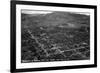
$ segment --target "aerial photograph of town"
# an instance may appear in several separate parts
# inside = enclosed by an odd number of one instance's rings
[[[21,13],[21,63],[39,62],[44,62],[61,61],[68,61],[85,60],[89,60],[90,58],[90,17],[89,13],[72,12],[56,11],[51,11],[33,10],[23,10],[22,8]]]

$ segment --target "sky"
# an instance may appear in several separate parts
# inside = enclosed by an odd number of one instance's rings
[[[53,11],[46,11],[34,10],[22,10],[21,13],[30,14],[46,14],[53,13]],[[87,13],[84,13],[80,12],[82,13],[78,12],[73,12],[71,13],[79,14],[90,15],[90,14],[86,12]]]
[[[52,13],[52,11],[35,11],[29,10],[31,11],[27,10],[22,10],[22,13],[29,14],[45,14]]]

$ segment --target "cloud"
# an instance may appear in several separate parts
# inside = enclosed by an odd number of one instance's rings
[[[36,11],[26,10],[22,10],[21,13],[30,14],[45,14],[52,13],[52,11]]]
[[[88,12],[73,12],[71,13],[77,14],[88,15],[90,15],[90,13]]]

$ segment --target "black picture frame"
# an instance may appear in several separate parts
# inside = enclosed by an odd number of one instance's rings
[[[11,61],[10,62],[11,64],[10,69],[11,67],[11,72],[22,72],[37,71],[41,71],[50,70],[54,70],[69,69],[73,69],[86,68],[97,67],[97,6],[93,5],[83,5],[79,4],[81,5],[77,4],[69,4],[55,3],[40,2],[26,1],[11,1],[11,28],[10,33],[11,33],[10,37],[11,45],[10,43],[11,49]],[[65,7],[80,8],[93,9],[94,11],[94,64],[82,65],[67,66],[52,67],[48,67],[38,68],[30,68],[20,69],[16,69],[16,6],[17,4],[24,5],[35,5],[39,6],[37,5],[42,6],[48,6],[61,7]]]

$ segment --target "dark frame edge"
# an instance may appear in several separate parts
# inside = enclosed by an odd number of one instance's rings
[[[11,73],[15,72],[16,68],[16,6],[15,1],[10,1],[10,16],[11,14],[10,19],[10,53],[11,51],[10,55],[11,59],[10,57],[10,71]]]
[[[57,70],[63,70],[67,69],[65,70],[70,69],[77,69],[90,68],[94,68],[98,67],[94,64],[90,64],[92,65],[79,65],[75,66],[77,65],[73,66],[64,66],[54,67],[50,67],[40,68],[36,68],[32,69],[34,68],[24,69],[16,69],[16,72],[26,72],[39,71],[44,71]]]
[[[50,6],[65,7],[67,6],[67,7],[80,8],[92,8],[92,9],[96,8],[96,5],[88,5],[80,4],[76,4],[64,3],[54,3],[46,2],[42,2],[30,1],[12,1],[16,3],[16,4],[29,5],[34,5],[32,4],[37,5]]]
[[[94,56],[94,63],[97,68],[97,6],[95,6],[94,11],[94,30],[95,28],[94,33],[94,49],[95,47]]]

